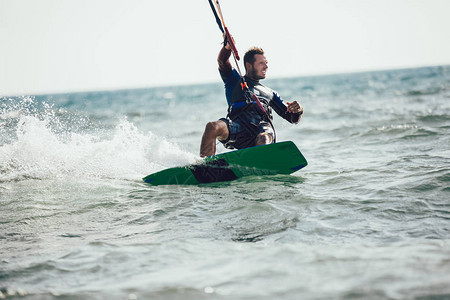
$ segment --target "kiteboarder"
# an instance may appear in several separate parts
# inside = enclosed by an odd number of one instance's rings
[[[258,47],[254,47],[248,50],[244,56],[245,76],[241,76],[239,71],[233,68],[229,60],[234,45],[234,41],[231,35],[224,34],[225,40],[224,45],[220,51],[218,57],[219,72],[225,85],[225,92],[228,105],[228,117],[207,123],[202,138],[200,149],[200,156],[204,157],[214,155],[216,151],[216,138],[228,149],[240,149],[259,145],[275,143],[276,137],[272,122],[272,108],[279,115],[291,123],[297,124],[300,120],[303,113],[303,106],[296,101],[285,104],[277,92],[261,84],[260,80],[265,79],[268,66],[268,62],[262,49]]]

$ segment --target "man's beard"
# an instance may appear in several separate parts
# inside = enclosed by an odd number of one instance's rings
[[[258,80],[266,78],[263,76],[258,76],[257,73],[258,73],[256,69],[254,68],[252,68],[252,75],[253,79]]]

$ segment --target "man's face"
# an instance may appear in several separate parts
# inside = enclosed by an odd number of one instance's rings
[[[256,54],[254,57],[255,61],[251,67],[250,72],[251,75],[254,80],[258,80],[263,79],[266,77],[266,72],[268,68],[268,62],[264,55],[260,54]]]

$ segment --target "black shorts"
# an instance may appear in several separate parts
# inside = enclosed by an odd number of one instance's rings
[[[275,140],[274,135],[274,131],[272,127],[269,122],[263,121],[250,116],[243,118],[237,118],[232,120],[228,118],[221,118],[220,120],[224,121],[227,125],[229,133],[229,135],[227,139],[223,141],[219,140],[226,148],[231,149],[241,149],[250,147],[255,146],[256,139],[259,134],[265,132],[272,136],[272,143]]]

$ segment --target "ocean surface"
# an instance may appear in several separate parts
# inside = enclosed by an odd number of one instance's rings
[[[227,107],[222,83],[129,90],[0,98],[0,299],[189,299],[450,299],[450,65],[424,68],[267,80],[262,82],[279,92],[285,100],[300,100],[305,112],[300,124],[293,125],[274,115],[278,141],[293,140],[310,164],[292,175],[249,177],[227,183],[193,186],[149,186],[140,179],[152,172],[197,161],[201,136],[206,123],[225,116]],[[218,152],[227,152],[219,143]]]

